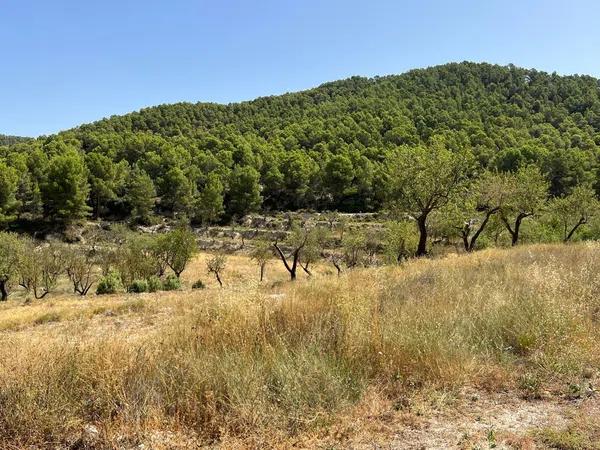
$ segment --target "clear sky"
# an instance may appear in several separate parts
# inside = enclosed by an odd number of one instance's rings
[[[0,0],[0,133],[32,136],[47,134],[112,115],[126,113],[146,106],[181,101],[209,101],[225,103],[309,88],[322,83],[355,75],[369,76],[400,73],[410,69],[463,60],[519,65],[564,74],[579,73],[600,76],[600,0],[272,0]]]

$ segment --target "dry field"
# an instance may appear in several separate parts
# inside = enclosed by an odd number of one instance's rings
[[[289,283],[283,266],[275,260],[267,268],[267,281],[258,284],[258,267],[245,256],[229,256],[222,290],[206,272],[202,253],[183,274],[185,289],[174,292],[79,298],[63,292],[29,303],[17,294],[0,307],[0,448],[73,448],[156,449],[212,447],[231,448],[541,448],[592,449],[600,439],[600,415],[594,389],[600,364],[600,244],[566,246],[531,246],[411,262],[403,266],[356,270],[337,277],[329,266],[319,266],[314,277]],[[207,283],[207,289],[191,290],[189,286],[200,277]]]

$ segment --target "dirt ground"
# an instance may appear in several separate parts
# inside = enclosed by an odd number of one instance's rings
[[[563,449],[567,450],[600,448],[600,442],[597,435],[600,416],[600,403],[596,395],[591,394],[585,398],[571,399],[560,396],[533,400],[527,400],[514,392],[492,393],[465,388],[458,396],[439,408],[427,406],[423,412],[418,406],[410,411],[383,412],[362,418],[345,429],[346,434],[338,428],[331,429],[329,437],[314,446],[321,448],[368,450],[404,450],[455,449],[459,450],[492,449]]]

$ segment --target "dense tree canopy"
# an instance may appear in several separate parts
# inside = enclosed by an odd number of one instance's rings
[[[86,217],[90,209],[87,204],[90,188],[87,179],[87,169],[81,155],[75,150],[69,150],[55,156],[50,160],[45,181],[42,187],[42,194],[47,216],[59,221],[68,221],[80,219]]]
[[[122,116],[116,116],[55,135],[26,140],[3,137],[0,141],[0,213],[5,217],[42,217],[65,220],[89,216],[146,219],[152,214],[183,216],[202,222],[224,221],[255,210],[330,209],[345,211],[376,211],[386,204],[391,167],[398,169],[396,160],[411,149],[431,149],[441,144],[450,154],[469,154],[476,163],[474,174],[484,172],[512,173],[534,165],[547,181],[549,197],[564,197],[584,183],[599,191],[600,131],[600,81],[589,76],[563,76],[509,66],[463,63],[415,70],[396,76],[365,78],[356,77],[326,84],[307,91],[227,105],[183,103],[153,107]],[[15,186],[14,171],[20,176]]]

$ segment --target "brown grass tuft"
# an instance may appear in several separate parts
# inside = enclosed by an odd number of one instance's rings
[[[415,394],[428,392],[449,393],[470,383],[492,391],[516,387],[532,395],[543,386],[599,367],[600,262],[597,244],[565,246],[534,246],[508,250],[486,250],[476,254],[433,260],[415,260],[402,267],[356,270],[340,277],[323,275],[280,286],[276,291],[256,283],[255,267],[248,259],[233,257],[224,276],[226,288],[83,299],[67,296],[23,306],[16,299],[0,307],[0,440],[15,446],[67,447],[80,440],[85,426],[93,425],[98,431],[98,446],[116,448],[154,442],[178,439],[182,449],[198,442],[246,442],[249,447],[285,446],[319,435],[326,427],[339,442],[351,431],[339,419],[357,413],[379,417],[378,424],[385,424],[386,411],[405,409]],[[196,281],[203,256],[184,277]]]

